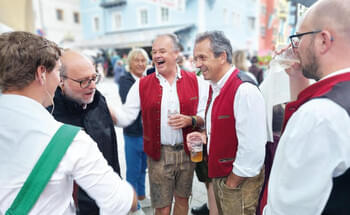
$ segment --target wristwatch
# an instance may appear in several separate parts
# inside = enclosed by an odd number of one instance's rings
[[[191,116],[192,120],[192,127],[194,130],[197,126],[197,116]]]

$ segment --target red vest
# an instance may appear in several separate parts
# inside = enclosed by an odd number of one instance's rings
[[[154,160],[159,160],[160,158],[161,139],[160,132],[161,105],[162,95],[162,88],[156,75],[156,72],[141,79],[139,90],[143,125],[144,152]],[[198,83],[195,73],[187,72],[181,69],[181,78],[176,81],[177,86],[177,90],[180,106],[180,113],[186,115],[191,115],[189,116],[197,115],[197,109],[199,100]],[[186,135],[193,131],[191,126],[182,129],[183,134],[184,146],[186,152],[189,153],[186,142]]]
[[[230,76],[221,90],[219,95],[216,97],[214,102],[212,106],[211,119],[210,146],[210,150],[208,160],[208,176],[211,178],[221,177],[229,175],[232,170],[233,166],[232,165],[235,159],[237,150],[238,142],[236,133],[234,113],[233,109],[235,96],[238,88],[243,82],[238,76],[239,71],[237,68]],[[210,93],[207,108],[211,101],[212,94],[212,90],[210,87]]]
[[[298,110],[298,108],[311,99],[321,97],[327,93],[332,90],[333,87],[337,84],[341,82],[348,81],[350,81],[350,73],[346,73],[342,74],[336,75],[320,81],[312,85],[305,89],[298,95],[298,99],[296,101],[288,103],[286,106],[285,110],[284,121],[282,132],[283,132],[286,126],[288,121],[293,114]],[[262,214],[262,212],[267,203],[268,193],[268,184],[267,182],[265,188],[263,191],[263,195],[260,204],[260,214]]]

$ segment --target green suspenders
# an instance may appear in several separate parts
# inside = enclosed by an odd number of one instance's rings
[[[79,132],[80,128],[75,126],[64,124],[57,131],[47,146],[34,167],[31,172],[20,191],[17,195],[14,201],[9,209],[7,210],[6,215],[23,215],[28,214],[41,194],[45,188],[52,175],[58,166],[66,151],[70,145],[77,133]]]

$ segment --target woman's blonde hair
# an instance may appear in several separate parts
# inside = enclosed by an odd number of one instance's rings
[[[241,50],[236,50],[233,54],[233,63],[236,67],[237,68],[240,70],[244,71],[248,71],[249,67],[248,69],[247,59],[245,51]]]

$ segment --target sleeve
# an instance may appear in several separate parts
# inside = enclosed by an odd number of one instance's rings
[[[107,163],[102,154],[97,147],[97,145],[88,135],[83,132],[79,132],[79,133],[68,150],[66,154],[73,164],[73,168],[71,174],[73,178],[81,188],[87,192],[89,196],[94,199],[99,207],[102,214],[126,214],[130,211],[132,204],[134,192],[132,186],[127,182],[118,176]]]
[[[140,111],[140,103],[139,84],[139,80],[137,80],[132,86],[127,94],[126,101],[123,105],[116,108],[115,113],[117,120],[117,124],[115,124],[119,127],[126,127],[133,123],[136,119]]]
[[[266,133],[266,117],[264,100],[258,88],[250,83],[244,83],[239,86],[236,94],[234,104],[234,114],[236,121],[236,130],[238,141],[238,146],[235,160],[233,164],[233,173],[242,177],[253,177],[259,174],[264,162],[265,155]]]
[[[264,210],[265,215],[279,214],[288,215],[298,215],[321,214],[329,197],[332,187],[332,179],[345,171],[349,167],[350,163],[349,152],[350,154],[350,119],[346,112],[336,104],[325,99],[315,99],[303,105],[292,115],[280,140],[276,153],[270,177],[268,191],[268,200]]]
[[[209,91],[209,83],[201,78],[202,77],[197,77],[199,93],[199,101],[197,111],[197,116],[199,116],[203,119],[205,119],[205,111],[207,103]]]

